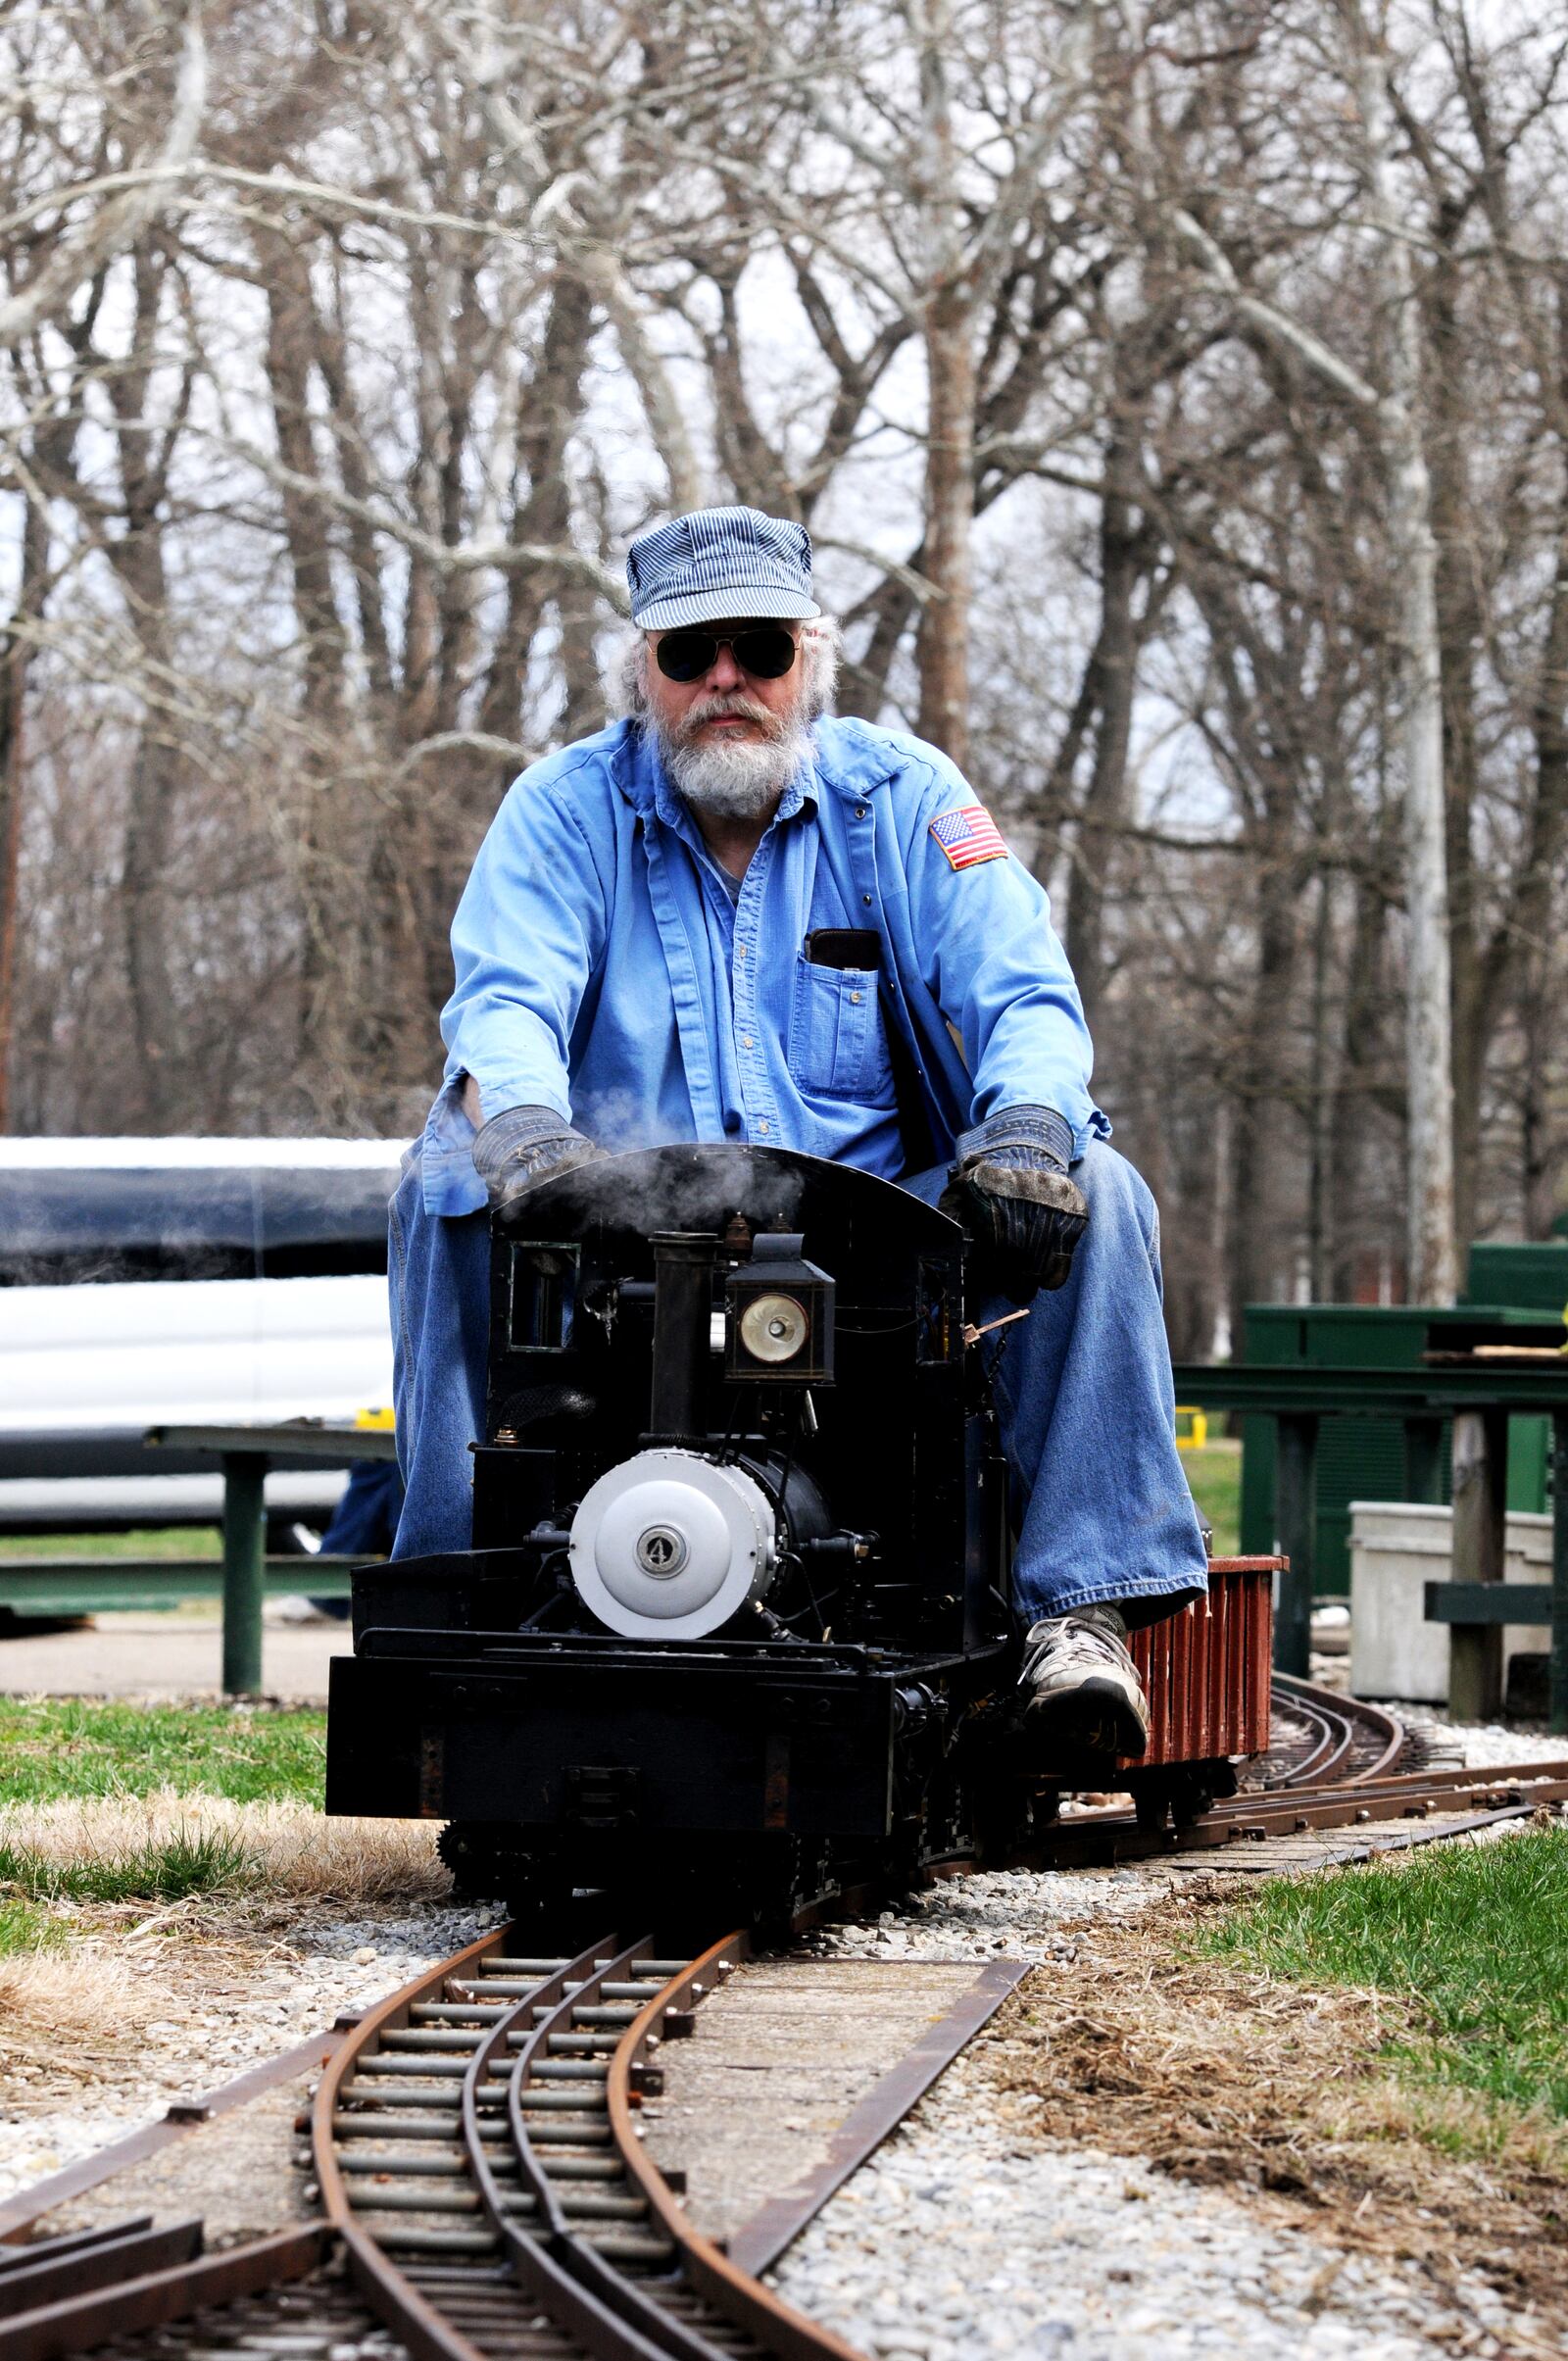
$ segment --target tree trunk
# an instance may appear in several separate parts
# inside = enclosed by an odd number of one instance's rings
[[[1383,886],[1368,874],[1358,878],[1346,980],[1343,1045],[1328,1125],[1333,1144],[1333,1185],[1327,1209],[1332,1298],[1342,1302],[1355,1300],[1361,1254],[1367,1240],[1355,1217],[1365,1203],[1363,1182],[1380,1053],[1380,1025],[1387,999],[1384,977],[1388,902]]]
[[[170,870],[176,787],[174,761],[161,739],[144,721],[132,762],[123,866],[126,936],[126,969],[134,1038],[142,1081],[144,1117],[149,1130],[158,1135],[171,1128],[180,1109],[184,1077],[176,1028]]]
[[[1405,674],[1403,722],[1407,921],[1408,1288],[1410,1302],[1442,1305],[1453,1303],[1457,1289],[1453,1156],[1453,1091],[1450,982],[1442,742],[1442,691],[1434,578],[1434,545],[1426,511],[1426,472],[1417,438],[1400,403],[1391,420],[1391,536],[1400,581],[1399,617]],[[1413,326],[1413,306],[1406,305],[1406,327]]]
[[[175,811],[183,771],[178,745],[152,714],[143,713],[131,762],[123,853],[123,888],[126,974],[133,1039],[141,1084],[140,1119],[154,1135],[170,1130],[180,1114],[185,1089],[173,930],[174,904],[171,877]],[[109,546],[148,665],[167,674],[174,668],[169,639],[171,616],[162,528],[151,498],[127,492],[125,534]],[[122,443],[122,469],[133,483],[135,441],[127,436]]]
[[[1307,1219],[1307,1244],[1310,1299],[1314,1303],[1330,1300],[1332,1267],[1333,1183],[1337,1163],[1335,1139],[1331,1117],[1330,1050],[1328,1035],[1328,978],[1333,956],[1333,878],[1326,867],[1317,876],[1312,959],[1311,1032],[1306,1099],[1309,1161]]]
[[[123,859],[126,981],[142,1092],[139,1118],[155,1135],[189,1117],[175,936],[178,913],[171,872],[176,806],[186,772],[179,739],[154,711],[142,713],[130,773]],[[140,249],[133,262],[134,317],[130,365],[109,375],[108,390],[119,422],[118,457],[125,529],[105,545],[146,665],[153,679],[172,677],[177,668],[166,544],[166,498],[176,434],[172,427],[155,441],[143,428],[161,310],[165,264],[159,255]]]
[[[1385,60],[1373,50],[1357,5],[1353,40],[1360,109],[1366,136],[1366,173],[1389,339],[1386,382],[1378,403],[1378,429],[1387,483],[1392,567],[1397,586],[1396,628],[1400,653],[1407,929],[1406,1015],[1408,1299],[1413,1303],[1451,1304],[1458,1289],[1454,1219],[1451,987],[1443,734],[1443,686],[1431,486],[1422,437],[1423,336],[1404,216],[1390,167],[1394,137]]]
[[[1506,945],[1519,964],[1518,1001],[1526,1060],[1522,1189],[1527,1237],[1545,1238],[1562,1206],[1559,1197],[1562,1135],[1555,1120],[1563,1093],[1564,972],[1559,929],[1554,923],[1554,896],[1568,837],[1568,489],[1560,494],[1552,585],[1532,721],[1535,746],[1535,792],[1511,919],[1497,953]],[[1568,409],[1568,273],[1558,288],[1560,358],[1565,371],[1561,398]],[[1552,1060],[1558,1060],[1554,1089]]]
[[[975,376],[970,307],[960,292],[944,287],[929,305],[924,328],[930,392],[926,476],[926,570],[935,592],[923,611],[918,641],[919,684],[918,734],[944,750],[961,770],[968,762],[970,553],[973,508]]]
[[[845,660],[836,706],[841,713],[877,722],[887,704],[889,677],[897,651],[917,605],[914,594],[901,577],[890,573],[845,621],[852,627],[869,615],[872,626],[867,646],[858,660]],[[925,573],[927,554],[923,544],[907,561],[912,570]]]
[[[1436,226],[1437,256],[1428,274],[1423,307],[1430,339],[1427,402],[1431,422],[1432,527],[1436,560],[1435,589],[1441,669],[1453,1055],[1454,1236],[1458,1252],[1475,1232],[1479,1176],[1481,1108],[1486,1063],[1497,1017],[1501,979],[1487,976],[1472,825],[1477,786],[1475,665],[1486,633],[1478,585],[1469,458],[1472,430],[1467,405],[1455,243],[1462,225],[1455,207],[1440,207]]]
[[[561,662],[564,684],[564,700],[559,729],[560,738],[568,743],[603,728],[607,719],[604,687],[595,654],[596,598],[590,589],[580,583],[564,587],[556,603],[561,635]]]
[[[1552,987],[1553,960],[1549,947],[1544,947],[1532,959],[1521,995],[1520,1025],[1524,1047],[1520,1111],[1521,1145],[1520,1195],[1524,1236],[1531,1241],[1550,1240],[1559,1210],[1558,1186],[1563,1143],[1554,1118],[1551,1059],[1560,1027]]]
[[[323,505],[294,488],[280,492],[284,544],[290,570],[295,620],[303,666],[303,709],[308,721],[326,725],[342,694],[345,639],[334,596],[332,544]],[[320,474],[310,414],[310,382],[317,342],[307,259],[283,246],[272,255],[268,283],[267,383],[279,458],[295,474],[312,480]]]
[[[1279,1299],[1288,1276],[1280,1268],[1277,1188],[1283,1156],[1275,1129],[1283,1101],[1278,1079],[1282,1055],[1291,1031],[1297,964],[1296,871],[1285,841],[1291,820],[1270,814],[1270,842],[1264,842],[1257,887],[1257,961],[1249,1019],[1234,1061],[1242,1082],[1234,1097],[1229,1291],[1233,1357],[1245,1357],[1247,1304]]]
[[[564,467],[566,444],[581,415],[582,387],[594,319],[593,299],[583,281],[562,272],[554,280],[538,369],[518,422],[515,457],[518,475],[526,478],[527,492],[519,503],[512,529],[514,539],[532,543],[565,543],[570,531],[570,507]],[[572,583],[543,566],[510,572],[505,583],[505,605],[480,704],[478,727],[490,735],[514,737],[520,734],[522,696],[530,649],[552,596],[571,605]]]
[[[944,750],[961,770],[968,762],[970,546],[973,519],[976,379],[974,300],[965,264],[966,221],[958,185],[959,165],[950,85],[954,33],[951,0],[919,0],[908,20],[919,31],[920,115],[913,177],[921,224],[921,323],[927,370],[927,438],[925,483],[925,571],[934,591],[923,610],[917,643],[919,682],[918,734]]]
[[[1079,991],[1092,1021],[1100,1001],[1106,969],[1105,921],[1109,877],[1117,858],[1127,803],[1128,764],[1138,647],[1134,603],[1139,574],[1140,514],[1130,495],[1135,466],[1135,446],[1117,425],[1107,451],[1100,529],[1102,606],[1099,632],[1080,702],[1091,697],[1097,716],[1094,760],[1082,801],[1068,910],[1066,946]]]
[[[0,1135],[9,1130],[11,1052],[14,1028],[25,689],[32,649],[27,627],[38,619],[47,559],[47,526],[41,512],[30,498],[25,505],[21,555],[21,577],[12,615],[0,640]]]
[[[342,1089],[353,1068],[359,943],[368,916],[358,862],[353,791],[340,781],[329,783],[325,768],[336,753],[334,719],[344,700],[345,638],[334,596],[332,537],[323,506],[295,489],[282,490],[280,505],[300,668],[299,716],[304,725],[293,779],[301,929],[297,1071],[314,1079],[310,1111],[318,1119],[345,1120]],[[319,473],[310,411],[311,374],[318,341],[307,258],[280,241],[269,257],[266,378],[279,459],[297,475],[312,479]]]

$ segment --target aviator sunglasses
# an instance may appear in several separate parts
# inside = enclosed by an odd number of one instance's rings
[[[719,634],[700,628],[680,628],[662,636],[654,651],[661,671],[675,682],[688,684],[704,676],[713,665],[719,646],[728,647],[737,665],[753,677],[778,679],[792,669],[799,647],[795,636],[777,625],[763,624]]]

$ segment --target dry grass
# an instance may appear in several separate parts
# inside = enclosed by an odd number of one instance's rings
[[[142,2029],[178,2007],[177,1996],[163,1965],[135,1952],[110,1947],[101,1935],[86,1936],[68,1951],[40,1951],[0,1960],[0,2084],[8,2063],[31,2061],[86,2079],[128,2058]]]
[[[0,1961],[0,2086],[10,2067],[45,2069],[51,2085],[88,2082],[135,2060],[138,2038],[153,2023],[180,2022],[203,1993],[247,1983],[298,1927],[301,1911],[323,1907],[361,1908],[450,1899],[450,1878],[436,1857],[433,1824],[328,1819],[302,1803],[236,1803],[220,1797],[163,1793],[144,1797],[76,1798],[17,1806],[0,1813],[0,1840],[14,1887],[39,1899],[24,1905],[41,1941],[20,1940]],[[171,1861],[213,1865],[214,1874],[161,1901],[159,1878]]]
[[[1493,2107],[1467,2093],[1413,2090],[1389,2075],[1383,2045],[1414,2030],[1412,2003],[1365,1990],[1304,1987],[1196,1955],[1189,1938],[1219,1897],[1197,1893],[1120,1926],[1086,1929],[1077,1964],[1038,1968],[974,2055],[1000,2113],[1020,2138],[1139,2155],[1182,2180],[1247,2189],[1252,2200],[1349,2247],[1419,2262],[1455,2301],[1462,2273],[1475,2270],[1516,2303],[1536,2306],[1558,2333],[1568,2322],[1568,2133],[1549,2118]]]
[[[77,1798],[18,1806],[0,1814],[0,1845],[24,1859],[44,1888],[51,1868],[66,1876],[95,1862],[107,1866],[152,1859],[175,1845],[207,1845],[233,1863],[233,1875],[214,1891],[257,1904],[333,1900],[349,1905],[442,1900],[450,1897],[450,1879],[436,1857],[433,1823],[328,1818],[301,1803],[235,1803],[224,1798],[164,1792],[149,1796]]]
[[[311,1917],[450,1899],[450,1879],[436,1857],[432,1824],[329,1819],[302,1803],[239,1803],[209,1795],[166,1792],[143,1797],[114,1796],[30,1803],[0,1812],[0,1842],[17,1885],[43,1899],[25,1905],[46,1941],[36,1948],[24,1942],[0,1959],[0,2088],[24,2114],[67,2103],[92,2087],[162,2071],[180,2051],[179,2028],[214,2008],[230,2009],[251,1990],[286,1982],[295,1944]],[[132,1890],[145,1868],[154,1894],[159,1863],[204,1856],[223,1873],[213,1881],[159,1901]]]

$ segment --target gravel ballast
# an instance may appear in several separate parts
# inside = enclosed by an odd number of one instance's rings
[[[497,1924],[498,1911],[433,1906],[342,1914],[318,1904],[258,1945],[255,1957],[208,1982],[195,1960],[182,2007],[140,2028],[123,2046],[134,2057],[130,2072],[116,2060],[117,2037],[109,2026],[101,2039],[107,2061],[100,2075],[74,2068],[79,2097],[62,2100],[58,2068],[31,2042],[20,2048],[0,2030],[5,2120],[0,2123],[0,2198],[9,2197],[162,2116],[172,2100],[200,2095],[332,2025],[339,2013],[363,2010]]]
[[[1479,2280],[1464,2283],[1462,2310],[1437,2300],[1421,2272],[1344,2253],[1238,2204],[1234,2196],[1182,2185],[1136,2161],[1082,2149],[1062,2153],[1028,2149],[974,2111],[983,2098],[961,2060],[906,2126],[801,2237],[772,2277],[780,2294],[882,2361],[964,2361],[980,2353],[1019,2361],[1070,2353],[1076,2361],[1167,2361],[1181,2355],[1246,2355],[1251,2361],[1357,2356],[1359,2361],[1418,2361],[1452,2352],[1458,2336],[1469,2351],[1505,2350],[1506,2307]]]
[[[997,2120],[992,2092],[970,2054],[952,2067],[931,2094],[783,2257],[773,2281],[786,2298],[882,2361],[963,2361],[980,2354],[1024,2361],[1069,2353],[1077,2361],[1159,2361],[1183,2355],[1247,2355],[1249,2361],[1356,2356],[1358,2361],[1421,2361],[1460,2349],[1483,2355],[1556,2349],[1476,2274],[1453,2274],[1445,2291],[1421,2266],[1340,2248],[1277,2201],[1194,2186],[1134,2159],[1083,2147],[1020,2146],[1016,2127]],[[1067,1873],[986,1873],[946,1884],[868,1924],[829,1927],[807,1939],[819,1952],[886,1959],[1012,1956],[1073,1969],[1086,2010],[1094,2008],[1096,1935],[1163,1902],[1179,1882],[1158,1863]],[[1475,1768],[1562,1755],[1564,1741],[1412,1712]]]

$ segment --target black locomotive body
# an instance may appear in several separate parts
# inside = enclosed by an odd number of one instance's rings
[[[438,1817],[460,1885],[550,1909],[572,1885],[721,1884],[758,1916],[867,1875],[906,1880],[933,1856],[1014,1846],[1075,1767],[1028,1762],[1015,1718],[1019,1641],[1008,1603],[1008,1486],[980,1355],[965,1335],[964,1239],[958,1226],[906,1192],[853,1168],[777,1151],[692,1145],[606,1159],[546,1182],[493,1223],[488,1404],[474,1462],[473,1549],[388,1563],[355,1575],[354,1652],[331,1667],[326,1808],[335,1813]]]

